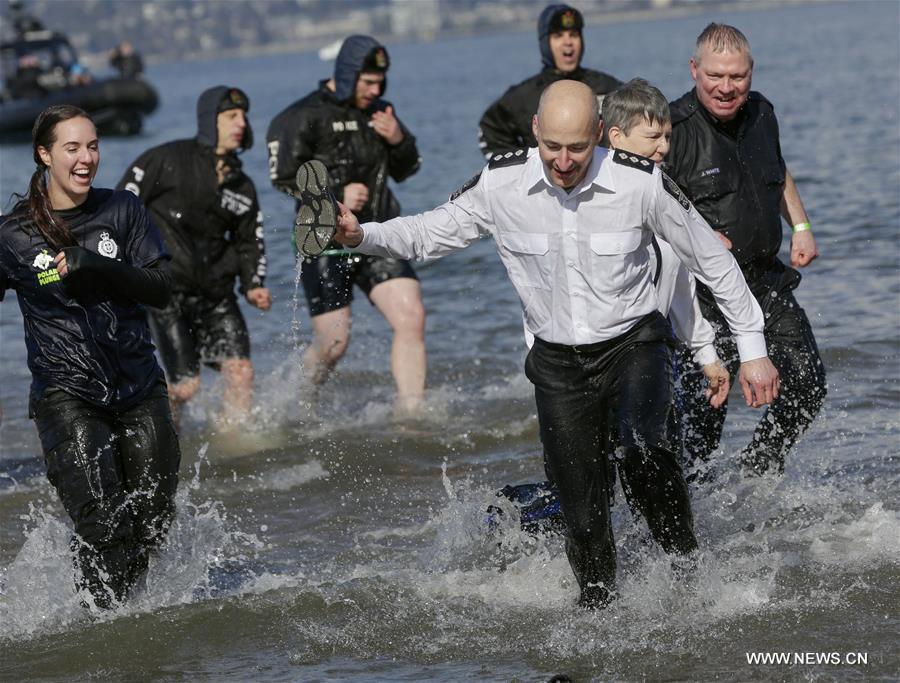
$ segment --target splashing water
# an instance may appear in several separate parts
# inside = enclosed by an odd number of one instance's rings
[[[210,500],[196,501],[200,486],[200,472],[205,461],[207,448],[205,444],[198,452],[192,480],[179,488],[176,498],[176,514],[164,544],[151,558],[148,571],[132,592],[125,604],[114,610],[86,609],[82,603],[93,603],[89,595],[76,592],[70,543],[73,530],[68,519],[62,520],[52,511],[40,505],[32,505],[27,516],[28,528],[23,546],[11,564],[0,571],[0,620],[4,625],[0,640],[15,640],[67,630],[77,624],[112,620],[175,605],[195,602],[240,590],[241,585],[254,577],[257,552],[264,546],[255,536],[236,530],[220,502]]]

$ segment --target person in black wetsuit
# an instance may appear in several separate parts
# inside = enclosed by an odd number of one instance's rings
[[[772,359],[783,380],[781,394],[760,419],[750,444],[740,452],[743,471],[753,474],[783,471],[786,454],[819,413],[826,394],[826,374],[808,318],[792,293],[802,278],[795,268],[808,266],[819,254],[798,190],[781,154],[778,125],[772,104],[751,88],[753,61],[746,37],[734,27],[712,23],[699,35],[690,70],[697,86],[671,104],[673,128],[668,159],[669,173],[712,227],[732,241],[732,252],[765,315],[765,335]],[[719,444],[728,404],[717,410],[702,400],[701,377],[690,372],[683,378],[684,428],[685,449],[689,455],[706,460]],[[698,296],[703,314],[717,330],[716,339],[719,354],[732,374],[737,369],[735,346],[720,311],[705,287],[699,286]],[[793,227],[789,268],[777,257],[782,241],[782,217]]]
[[[15,290],[24,321],[28,363],[32,378],[28,412],[37,425],[49,478],[74,524],[73,548],[79,589],[87,589],[97,607],[111,607],[124,599],[146,569],[150,553],[164,540],[173,515],[180,452],[161,368],[157,363],[143,307],[164,307],[170,296],[170,278],[161,265],[168,257],[161,237],[140,202],[129,193],[91,187],[100,159],[95,125],[84,111],[66,104],[48,108],[37,118],[33,130],[34,159],[37,165],[27,194],[0,223],[0,300],[7,289]]]
[[[241,89],[217,86],[202,92],[197,103],[198,133],[195,138],[178,140],[150,149],[131,164],[117,186],[139,196],[162,231],[167,247],[172,254],[173,298],[166,310],[150,312],[150,325],[167,373],[174,405],[188,401],[199,391],[201,362],[222,371],[224,380],[223,415],[226,425],[244,421],[251,407],[253,373],[248,330],[234,293],[235,277],[240,279],[240,290],[250,304],[266,312],[272,303],[269,291],[264,285],[267,267],[263,238],[262,214],[252,180],[244,172],[237,152],[251,148],[253,137],[247,117],[250,102]]]
[[[532,130],[532,118],[536,111],[541,94],[548,85],[561,79],[576,80],[584,83],[592,89],[601,105],[604,96],[621,85],[621,81],[605,73],[581,67],[584,52],[582,15],[578,10],[563,4],[556,4],[545,7],[538,20],[538,38],[543,67],[541,72],[510,88],[484,112],[479,124],[479,146],[486,159],[490,159],[498,154],[514,153],[519,148],[537,146]]]
[[[329,172],[329,184],[337,198],[363,220],[386,220],[399,215],[400,207],[388,185],[389,177],[399,182],[419,171],[420,160],[414,136],[397,118],[392,105],[383,99],[389,62],[387,50],[370,36],[350,36],[345,40],[335,62],[334,78],[321,81],[318,89],[284,109],[273,119],[267,134],[270,178],[275,188],[290,194],[296,190],[295,176],[302,163],[314,159],[321,161]],[[350,254],[336,242],[320,256],[304,258],[302,269],[302,282],[312,318],[314,337],[303,358],[314,384],[323,384],[348,347],[350,331],[353,284],[360,287],[395,331],[390,361],[397,390],[396,409],[401,416],[418,410],[424,396],[426,361],[424,334],[425,317],[420,284],[412,266],[405,260]]]

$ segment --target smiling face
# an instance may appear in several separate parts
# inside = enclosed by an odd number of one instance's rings
[[[47,190],[53,210],[61,210],[80,205],[86,199],[99,164],[99,143],[94,125],[89,119],[80,116],[56,123],[53,133],[54,140],[49,149],[38,145],[37,150],[42,163],[48,168],[48,179]]]
[[[691,74],[696,84],[697,97],[706,110],[720,121],[729,121],[735,118],[748,97],[752,79],[752,60],[747,52],[728,50],[716,53],[706,44],[690,62]]]
[[[562,73],[570,73],[576,69],[580,61],[582,50],[582,41],[580,32],[576,30],[563,30],[549,34],[549,46],[556,70]]]
[[[567,191],[572,189],[582,181],[588,172],[595,148],[599,141],[602,127],[598,119],[596,99],[589,87],[574,81],[557,81],[544,92],[538,114],[533,119],[533,132],[537,140],[540,157],[545,167],[547,175],[553,184]]]

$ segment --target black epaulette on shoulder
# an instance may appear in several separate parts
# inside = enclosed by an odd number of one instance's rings
[[[527,149],[519,149],[503,153],[499,153],[492,156],[489,161],[488,168],[492,169],[526,163],[527,159]]]
[[[620,150],[613,150],[613,158],[614,162],[623,165],[642,170],[648,173],[652,174],[655,163],[650,159],[637,154]]]

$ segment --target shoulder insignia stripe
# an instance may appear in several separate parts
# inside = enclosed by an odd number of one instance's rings
[[[661,172],[661,176],[663,187],[667,193],[677,200],[684,210],[689,212],[691,208],[691,203],[674,180],[672,180],[665,172]]]
[[[526,163],[527,159],[527,150],[523,149],[495,154],[489,159],[488,167],[492,169]]]
[[[477,174],[468,180],[458,189],[450,196],[449,201],[454,201],[460,196],[468,190],[475,186],[479,180],[481,175],[480,170]]]
[[[641,170],[651,174],[655,165],[652,160],[640,155],[620,150],[615,150],[613,156],[614,162],[623,165]]]

